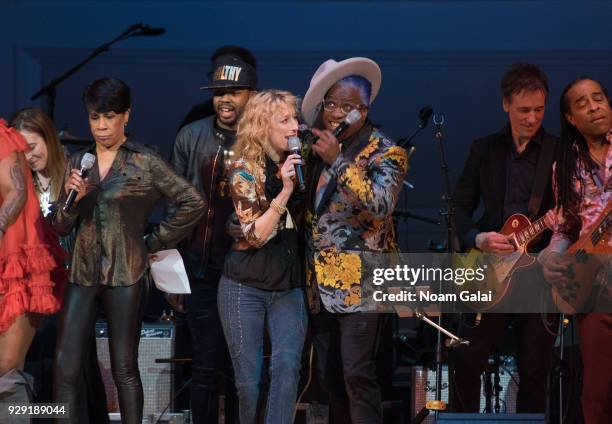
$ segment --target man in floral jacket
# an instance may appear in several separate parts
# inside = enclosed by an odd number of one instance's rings
[[[359,252],[391,252],[397,249],[392,216],[408,166],[407,153],[387,137],[368,120],[369,109],[380,88],[381,72],[377,64],[368,58],[351,58],[340,62],[328,60],[316,70],[302,104],[302,114],[307,123],[315,127],[312,131],[318,138],[308,156],[308,192],[306,226],[308,269],[308,298],[311,311],[318,370],[321,382],[329,394],[334,423],[347,422],[382,422],[381,394],[376,379],[375,355],[381,318],[379,314],[367,313],[367,303],[362,301],[362,264]],[[335,137],[332,133],[352,110],[358,110],[362,117]]]

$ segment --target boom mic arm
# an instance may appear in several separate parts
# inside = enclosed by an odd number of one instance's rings
[[[398,146],[405,148],[408,152],[410,157],[416,151],[416,147],[412,143],[412,141],[419,132],[425,128],[426,128],[433,113],[433,107],[428,105],[420,109],[418,114],[419,122],[417,126],[409,136],[401,139],[397,141]]]

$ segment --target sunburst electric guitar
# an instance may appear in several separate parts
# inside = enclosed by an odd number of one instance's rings
[[[499,233],[507,237],[509,243],[515,247],[515,251],[505,255],[498,255],[490,253],[484,253],[476,249],[468,255],[485,259],[488,270],[486,274],[488,276],[482,281],[476,281],[466,282],[460,289],[474,293],[478,291],[482,293],[491,293],[491,300],[487,301],[464,302],[473,309],[482,312],[489,311],[498,305],[511,292],[513,275],[518,269],[527,267],[533,264],[536,258],[528,254],[528,246],[543,232],[547,229],[544,216],[531,223],[528,217],[522,214],[514,214],[507,219]],[[477,266],[483,266],[482,261]]]

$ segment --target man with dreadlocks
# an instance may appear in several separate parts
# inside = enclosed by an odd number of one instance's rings
[[[612,110],[606,88],[599,81],[586,77],[579,77],[568,85],[563,92],[560,103],[561,135],[558,160],[554,169],[554,185],[557,198],[558,218],[550,244],[541,254],[539,260],[543,263],[545,278],[552,284],[563,284],[565,264],[561,254],[574,242],[589,232],[612,199]],[[580,344],[584,368],[583,373],[582,406],[585,424],[609,423],[612,416],[612,314],[595,312],[580,316]],[[599,277],[599,281],[609,281],[611,267],[607,265]],[[608,252],[612,252],[612,238],[608,235],[605,243],[609,248]],[[599,296],[610,297],[609,292],[602,291]]]

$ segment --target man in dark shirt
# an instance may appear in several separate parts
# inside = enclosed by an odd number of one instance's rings
[[[172,164],[179,175],[188,179],[209,202],[209,210],[199,222],[191,236],[180,248],[190,281],[192,294],[186,298],[184,303],[181,295],[170,295],[168,299],[175,309],[186,312],[192,339],[193,358],[192,369],[191,406],[194,424],[217,422],[217,406],[218,390],[223,382],[230,398],[235,398],[233,383],[222,378],[229,360],[217,308],[217,285],[222,272],[225,257],[233,241],[226,231],[226,222],[234,210],[224,170],[226,164],[232,157],[231,148],[235,140],[238,121],[248,100],[255,92],[257,81],[256,71],[251,65],[235,57],[223,56],[213,64],[213,71],[211,75],[211,85],[201,88],[213,90],[214,115],[188,124],[179,131],[175,143],[172,158]],[[227,404],[227,422],[232,422],[232,415],[236,415],[236,409]]]
[[[524,214],[533,220],[545,214],[554,204],[550,172],[557,139],[547,134],[541,126],[548,94],[547,77],[537,66],[518,62],[508,70],[502,80],[503,108],[508,115],[509,124],[498,132],[472,142],[470,153],[453,195],[458,235],[464,249],[479,248],[482,252],[503,255],[513,252],[515,247],[499,231],[507,218],[516,213]],[[459,347],[453,352],[455,385],[451,404],[455,411],[478,412],[480,404],[480,377],[487,365],[488,358],[501,344],[508,326],[511,322],[517,334],[517,359],[520,384],[517,402],[517,412],[545,412],[546,391],[555,329],[554,319],[547,329],[541,314],[484,314],[481,319],[464,327],[462,336],[471,342],[470,347]],[[482,217],[476,222],[473,215],[481,199],[484,206]],[[536,251],[546,246],[547,237],[531,248]]]

